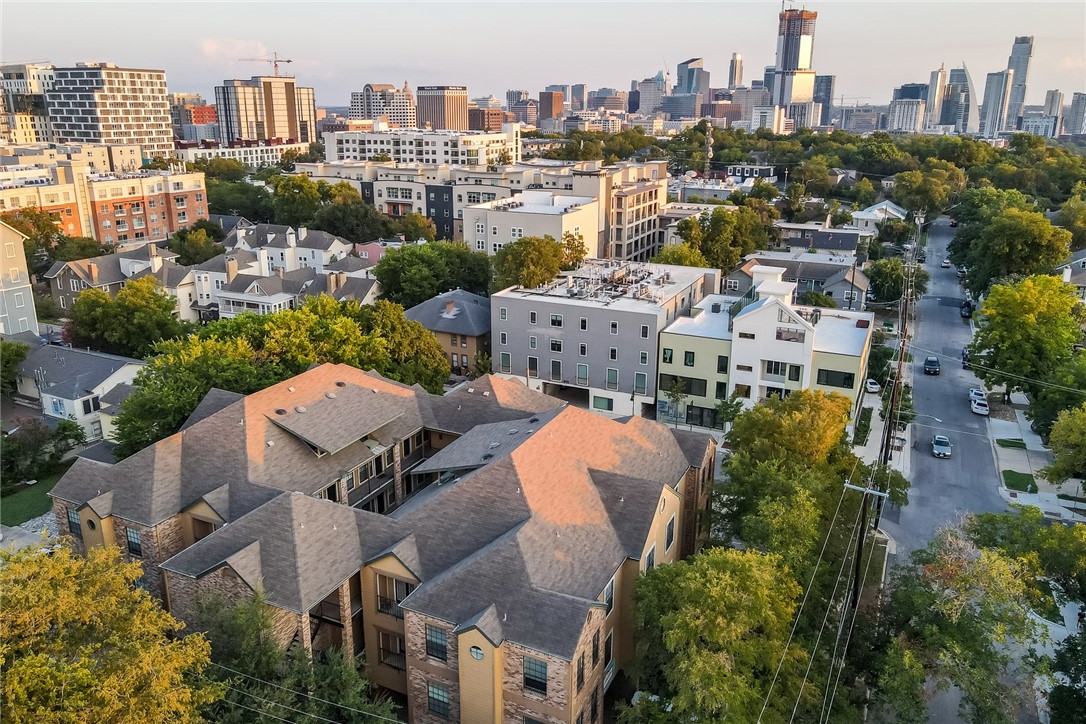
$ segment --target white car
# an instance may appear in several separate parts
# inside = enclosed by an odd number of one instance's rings
[[[876,380],[872,379],[868,379],[865,384],[866,392],[876,394],[881,391],[881,386]]]
[[[951,267],[951,263],[949,259],[948,258],[944,258],[941,263],[941,267],[944,268],[949,268]]]
[[[989,416],[989,406],[987,400],[974,400],[976,399],[970,401],[970,408],[973,413],[983,416]]]
[[[969,389],[969,393],[968,393],[970,401],[987,401],[987,396],[984,390],[980,388],[973,387]]]

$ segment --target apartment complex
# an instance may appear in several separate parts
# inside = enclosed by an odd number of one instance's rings
[[[742,296],[710,295],[699,301],[691,315],[677,320],[660,333],[658,368],[658,389],[662,392],[681,382],[687,397],[677,407],[660,393],[657,404],[659,417],[711,428],[722,428],[714,409],[719,402],[736,394],[747,409],[773,396],[785,396],[798,389],[812,389],[843,394],[851,400],[853,415],[858,410],[866,376],[874,317],[873,313],[803,306],[793,303],[797,283],[782,281],[786,269],[767,266],[754,266],[752,287]]]
[[[595,197],[566,195],[549,191],[527,190],[514,197],[483,202],[469,206],[464,211],[465,237],[472,249],[494,255],[504,246],[525,237],[550,237],[561,241],[566,234],[581,238],[587,255],[591,255],[594,248],[593,240],[598,234],[597,224],[599,203]]]
[[[213,104],[208,104],[199,93],[170,93],[169,96],[171,123],[175,139],[189,141],[217,140],[219,134],[217,110]]]
[[[39,332],[32,287],[23,244],[25,236],[0,219],[0,335],[9,335],[21,333],[28,333],[36,336]],[[487,322],[489,326],[489,312]]]
[[[715,445],[710,437],[636,418],[621,422],[604,419],[493,376],[482,377],[449,396],[436,396],[345,365],[323,365],[248,397],[212,390],[182,431],[112,466],[80,459],[51,492],[58,526],[76,551],[115,542],[127,559],[143,562],[145,584],[180,618],[199,628],[197,598],[213,590],[238,600],[262,588],[278,641],[316,652],[335,647],[365,659],[373,682],[406,696],[410,722],[600,721],[604,691],[632,658],[633,584],[642,572],[694,553],[705,534],[703,515],[714,474]]]
[[[395,127],[406,128],[418,128],[416,105],[414,95],[405,80],[403,88],[399,90],[390,84],[366,84],[361,92],[351,92],[348,118],[358,120],[384,120]]]
[[[175,156],[180,160],[190,163],[203,159],[224,158],[238,161],[252,168],[279,163],[284,155],[291,151],[300,154],[308,153],[310,144],[306,142],[290,143],[281,143],[265,141],[238,141],[227,143],[206,141],[180,141],[176,143]]]
[[[54,67],[47,64],[14,64],[0,66],[0,91],[2,95],[2,105],[0,127],[6,129],[1,141],[13,143],[30,143],[54,141],[47,108],[46,94],[54,84]]]
[[[429,128],[437,130],[468,130],[468,92],[466,86],[420,86],[417,90],[417,125],[421,128]]]
[[[890,103],[888,112],[887,131],[901,133],[918,133],[924,126],[926,100],[919,99],[897,99]]]
[[[502,130],[505,122],[505,112],[500,109],[486,108],[471,108],[469,111],[469,130],[488,131],[497,132]]]
[[[506,124],[501,132],[491,132],[460,130],[433,130],[414,128],[383,128],[372,131],[352,131],[325,133],[323,137],[326,149],[326,159],[330,162],[350,160],[367,160],[386,157],[394,162],[427,164],[476,165],[492,165],[516,162],[521,158],[519,124]]]
[[[46,105],[54,140],[61,142],[76,142],[106,144],[138,144],[148,156],[169,157],[173,150],[173,137],[165,71],[160,70],[121,68],[111,63],[80,63],[75,66],[55,68],[52,88],[45,90]]]
[[[198,172],[145,170],[140,171],[91,174],[87,178],[86,188],[92,219],[91,236],[103,243],[122,246],[162,240],[208,216],[204,173]]]
[[[493,368],[498,375],[520,380],[533,390],[578,395],[593,409],[617,415],[641,415],[645,408],[654,406],[658,391],[654,366],[659,332],[720,287],[720,270],[590,259],[574,272],[564,272],[550,284],[536,289],[511,287],[491,295]]]
[[[310,143],[319,141],[313,88],[297,86],[295,78],[287,76],[255,76],[247,80],[228,80],[214,89],[221,140],[228,143],[235,141],[268,141]]]

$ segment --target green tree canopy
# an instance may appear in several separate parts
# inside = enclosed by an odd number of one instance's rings
[[[835,308],[838,306],[835,300],[831,297],[823,293],[812,290],[807,290],[799,299],[800,304],[825,308]]]
[[[207,179],[208,207],[210,213],[226,215],[239,215],[253,222],[260,223],[270,223],[275,216],[271,194],[265,188],[242,181],[236,182],[217,181],[213,179]]]
[[[383,298],[410,308],[445,291],[458,288],[480,295],[487,295],[491,276],[490,259],[485,254],[471,251],[463,242],[436,242],[419,245],[406,245],[388,251],[373,269],[373,273],[380,283]]]
[[[372,205],[359,201],[352,201],[339,199],[321,207],[314,215],[313,228],[323,230],[356,243],[364,243],[391,236],[395,223],[391,218],[380,212]]]
[[[95,257],[113,253],[115,249],[114,245],[108,244],[102,244],[90,237],[63,237],[48,251],[49,257],[55,261],[70,261]]]
[[[208,179],[214,179],[227,182],[238,182],[243,180],[250,170],[243,162],[233,159],[216,157],[214,158],[201,158],[188,165],[191,170],[203,172]]]
[[[19,365],[24,361],[29,351],[28,345],[22,343],[5,340],[0,340],[0,391],[4,394],[12,394],[16,389]]]
[[[0,219],[24,235],[24,253],[29,264],[33,264],[33,260],[40,254],[49,253],[54,245],[65,237],[59,227],[60,219],[59,214],[42,210],[37,207],[30,206],[0,214]]]
[[[992,218],[986,225],[982,235],[971,243],[967,256],[967,265],[969,269],[969,287],[975,296],[982,295],[994,281],[1013,275],[1047,274],[1066,260],[1070,250],[1071,232],[1056,227],[1041,213],[1010,209]]]
[[[930,278],[929,274],[920,265],[913,265],[907,269],[900,257],[890,257],[875,261],[865,271],[877,300],[881,302],[891,302],[901,299],[904,293],[907,275],[911,273],[913,296],[918,297],[926,292]]]
[[[669,244],[663,247],[659,253],[650,260],[652,263],[696,267],[710,267],[709,263],[699,249],[687,242],[679,244]]]
[[[562,269],[566,256],[566,251],[562,243],[549,236],[543,237],[525,237],[503,247],[493,258],[493,263],[495,279],[492,288],[501,289],[516,285],[528,288],[536,288],[547,284],[554,280]]]
[[[1076,407],[1086,400],[1086,351],[1080,351],[1074,353],[1072,357],[1060,365],[1056,369],[1044,382],[1035,395],[1031,396],[1029,408],[1026,413],[1038,433],[1047,437],[1058,414],[1062,411]]]
[[[140,564],[122,562],[117,547],[89,547],[86,556],[75,555],[65,546],[46,556],[34,548],[0,552],[0,584],[6,601],[0,613],[3,670],[2,703],[6,720],[14,722],[84,721],[90,712],[101,721],[143,721],[202,722],[201,709],[223,695],[224,687],[211,681],[204,672],[210,661],[210,646],[202,635],[177,636],[184,627],[135,583],[141,575]]]
[[[402,219],[393,221],[393,226],[396,232],[402,234],[405,240],[410,241],[423,240],[433,242],[436,238],[436,226],[433,220],[417,212],[409,212]]]
[[[852,186],[852,197],[855,202],[857,207],[862,209],[874,204],[877,199],[878,195],[869,178],[862,178]]]
[[[272,203],[276,223],[294,227],[303,226],[311,223],[322,203],[321,186],[306,176],[277,176],[273,182],[274,193]]]
[[[1072,478],[1086,478],[1086,402],[1078,407],[1060,412],[1052,426],[1049,442],[1054,456],[1053,462],[1041,470],[1043,476],[1054,483],[1061,484]]]
[[[95,288],[88,289],[80,293],[72,307],[71,320],[64,331],[69,342],[76,346],[85,346],[109,353],[141,358],[150,353],[155,343],[177,337],[184,333],[186,326],[175,317],[177,300],[160,290],[157,280],[150,275],[139,279],[131,280],[111,299],[105,291]]]
[[[1075,194],[1062,204],[1057,219],[1057,224],[1071,233],[1071,248],[1076,251],[1086,248],[1086,181],[1075,185]]]
[[[224,247],[216,243],[206,230],[202,229],[182,229],[169,238],[167,248],[180,256],[175,260],[178,265],[188,266],[200,264],[225,252]]]

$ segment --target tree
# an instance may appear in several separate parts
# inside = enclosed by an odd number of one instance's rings
[[[0,458],[0,475],[5,485],[39,478],[46,471],[51,450],[52,432],[40,419],[18,419],[18,429],[2,439],[3,454]]]
[[[772,184],[762,179],[757,179],[748,194],[748,198],[759,199],[766,202],[773,202],[779,195],[777,188]]]
[[[319,185],[306,176],[278,176],[273,183],[274,192],[272,203],[276,223],[294,227],[303,226],[311,223],[322,202]]]
[[[394,222],[390,217],[378,211],[371,205],[360,201],[356,202],[339,199],[323,206],[314,214],[313,228],[326,231],[356,243],[364,243],[391,236]]]
[[[475,379],[492,373],[492,356],[482,351],[478,351],[474,357],[471,368],[469,371],[469,379]]]
[[[726,399],[721,399],[714,408],[716,422],[722,425],[732,424],[744,408],[743,399],[738,394],[734,393]]]
[[[906,267],[899,256],[876,260],[866,271],[870,283],[870,287],[879,302],[891,302],[901,299],[904,294],[907,276],[911,274],[911,285],[913,296],[918,297],[926,292],[930,276],[920,265],[912,265]]]
[[[207,219],[199,219],[187,229],[193,231],[204,231],[212,242],[218,243],[224,239],[226,234],[220,225]]]
[[[1054,457],[1053,462],[1041,470],[1041,474],[1056,485],[1064,483],[1070,478],[1086,478],[1086,402],[1077,408],[1060,412],[1052,427],[1049,441]]]
[[[177,253],[179,257],[175,260],[178,265],[189,266],[202,263],[225,252],[224,247],[216,243],[204,229],[181,229],[168,240],[167,247],[170,251]]]
[[[800,304],[811,306],[827,308],[836,308],[838,305],[834,299],[823,293],[812,290],[807,290],[800,298]]]
[[[581,265],[588,254],[588,250],[581,234],[565,231],[563,234],[561,242],[562,246],[562,262],[561,269],[565,271],[569,271],[577,269]]]
[[[1057,219],[1057,224],[1071,233],[1071,249],[1076,251],[1086,248],[1086,185],[1082,184],[1076,186],[1077,193],[1062,204]]]
[[[210,213],[228,215],[240,215],[253,222],[262,223],[272,222],[275,214],[271,196],[266,189],[243,181],[232,183],[207,179],[208,207]]]
[[[673,705],[673,721],[699,720],[718,721],[726,714],[729,720],[757,721],[779,661],[784,662],[778,690],[788,694],[769,701],[772,720],[789,714],[792,694],[801,688],[800,675],[805,656],[800,646],[786,644],[800,588],[790,576],[782,575],[779,556],[716,547],[681,562],[651,570],[637,582],[635,616],[636,667],[638,687],[658,694]]]
[[[536,288],[546,285],[556,278],[562,267],[565,257],[565,250],[562,244],[549,236],[542,237],[525,237],[507,245],[498,251],[493,260],[495,278],[493,286],[496,290],[516,285],[526,288]]]
[[[865,208],[873,204],[877,198],[877,193],[874,187],[867,177],[862,178],[852,186],[852,197],[856,204],[857,208]]]
[[[1071,409],[1081,404],[1086,397],[1086,352],[1078,351],[1068,360],[1062,364],[1045,380],[1045,384],[1030,399],[1030,404],[1026,413],[1037,433],[1043,437],[1047,437],[1056,418],[1061,411]]]
[[[907,222],[901,220],[891,219],[879,223],[877,227],[878,231],[878,240],[880,244],[886,244],[899,246],[905,244],[911,238],[913,231],[913,226]]]
[[[16,390],[19,365],[24,361],[29,351],[29,346],[22,343],[5,340],[0,340],[0,392],[6,395],[12,394]]]
[[[87,442],[86,430],[78,423],[71,419],[63,419],[58,421],[51,437],[51,455],[48,463],[52,466],[59,464],[66,455],[77,447],[86,446]]]
[[[422,245],[404,245],[397,249],[390,249],[373,269],[373,275],[380,282],[383,298],[410,308],[443,292],[458,288],[480,295],[487,295],[491,278],[490,258],[485,254],[471,251],[463,242],[436,242]]]
[[[81,557],[63,546],[44,556],[36,547],[0,553],[0,587],[5,591],[5,604],[0,615],[0,640],[4,641],[2,701],[7,721],[83,721],[89,712],[102,721],[202,721],[201,709],[221,696],[225,687],[208,679],[204,671],[210,660],[210,647],[203,635],[178,636],[184,625],[162,610],[146,591],[135,584],[142,574],[140,564],[122,562],[118,548],[93,546]]]
[[[386,152],[381,152],[370,156],[370,160],[376,162],[388,162],[392,161],[392,157]]]
[[[970,245],[966,265],[969,269],[969,288],[977,298],[996,280],[1013,275],[1047,274],[1066,260],[1070,250],[1071,232],[1056,227],[1041,213],[1010,209],[995,217],[985,226],[983,234]]]
[[[417,212],[408,212],[401,220],[392,222],[396,232],[402,234],[405,239],[409,241],[423,240],[433,242],[436,238],[436,226],[433,220]]]
[[[128,282],[112,300],[104,290],[92,288],[80,293],[73,305],[71,319],[66,330],[70,342],[76,346],[88,346],[102,351],[126,356],[143,357],[150,353],[156,342],[177,337],[184,333],[186,326],[175,317],[177,300],[159,290],[157,279],[147,276]]]
[[[665,391],[665,395],[669,401],[670,413],[671,417],[676,421],[682,420],[686,400],[688,396],[687,387],[687,381],[681,377],[676,377],[673,382],[669,385]]]
[[[652,263],[683,266],[709,268],[709,264],[699,249],[688,243],[684,242],[680,244],[669,244],[664,246],[659,253],[650,260]]]
[[[0,219],[24,235],[24,251],[27,261],[32,264],[34,259],[40,254],[46,253],[64,236],[60,229],[60,215],[54,212],[44,211],[32,206],[0,214]]]
[[[797,167],[793,175],[795,182],[804,185],[808,193],[819,195],[825,194],[829,189],[829,165],[824,157],[815,156],[806,160]]]
[[[342,363],[365,369],[383,370],[387,367],[388,353],[386,342],[363,328],[352,314],[357,314],[357,303],[351,307],[341,305],[328,295],[308,297],[302,307],[266,315],[263,320],[264,336],[262,356],[276,360],[289,374],[300,374],[313,365],[327,363]]]
[[[728,436],[734,450],[743,450],[756,460],[779,460],[797,458],[813,464],[825,461],[833,450],[845,442],[845,430],[851,406],[848,398],[836,393],[827,394],[821,391],[799,390],[782,399],[773,397],[738,415]]]
[[[1019,389],[1035,395],[1041,390],[1038,381],[1046,379],[1072,357],[1073,345],[1081,339],[1081,323],[1086,317],[1086,312],[1073,287],[1052,276],[1041,275],[1027,278],[1014,284],[993,286],[980,308],[984,318],[970,346],[976,374],[989,386],[1006,385],[1010,390]]]
[[[198,159],[189,165],[191,170],[203,172],[208,179],[214,179],[227,182],[240,182],[248,175],[249,169],[243,162],[233,159],[216,157],[207,159]]]
[[[800,183],[790,183],[786,189],[781,202],[781,208],[782,214],[786,220],[790,221],[794,220],[796,216],[804,211],[807,195],[806,190],[804,185]]]
[[[58,261],[70,261],[95,257],[113,253],[116,248],[111,244],[103,244],[90,237],[62,237],[48,252],[51,259]]]
[[[1086,724],[1086,632],[1079,632],[1069,636],[1057,645],[1052,667],[1054,671],[1062,675],[1048,695],[1048,702],[1052,722],[1059,724]]]
[[[358,312],[363,320],[363,329],[383,342],[389,362],[377,370],[386,376],[406,384],[418,384],[434,394],[442,394],[444,383],[449,379],[450,369],[446,353],[434,334],[417,322],[406,318],[402,306],[380,299],[375,305],[360,308]]]

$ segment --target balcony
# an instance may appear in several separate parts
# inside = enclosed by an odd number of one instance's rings
[[[378,595],[378,611],[385,614],[401,619],[403,618],[403,611],[400,605],[400,601],[390,598]]]
[[[380,663],[401,671],[406,671],[406,658],[404,653],[390,650],[383,648],[379,648],[379,659]]]

